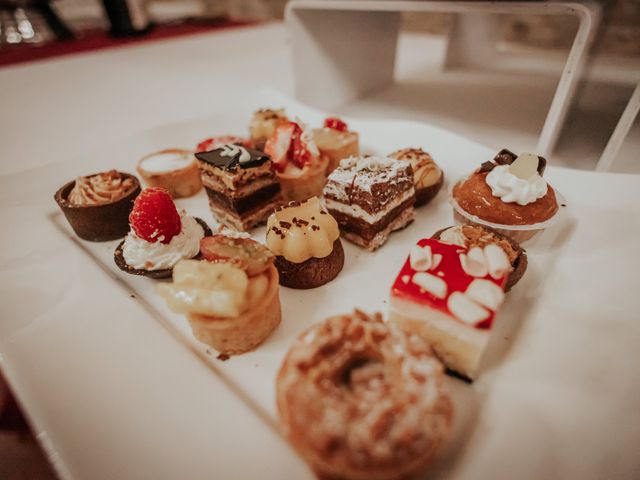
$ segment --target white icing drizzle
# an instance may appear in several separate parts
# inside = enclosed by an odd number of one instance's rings
[[[352,185],[364,191],[370,192],[373,185],[377,183],[384,183],[395,184],[399,178],[399,174],[411,166],[409,162],[392,159],[385,157],[375,157],[350,157],[342,160],[339,167],[331,173],[328,178],[328,182],[325,188],[325,193],[333,194],[337,199],[349,199],[344,188]]]
[[[239,155],[238,159],[239,163],[245,163],[251,160],[251,155],[245,147],[239,145],[233,144],[226,144],[219,148],[223,151],[219,154],[224,157],[234,157]]]

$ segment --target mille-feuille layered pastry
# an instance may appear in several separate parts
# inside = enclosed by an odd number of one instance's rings
[[[210,208],[220,223],[237,230],[246,231],[265,222],[269,216],[282,203],[280,185],[272,167],[272,163],[268,156],[260,151],[234,144],[229,144],[207,152],[196,153],[204,187],[208,196]]]
[[[476,378],[481,359],[487,346],[495,315],[503,302],[505,295],[504,291],[512,266],[504,250],[495,243],[488,243],[483,247],[475,246],[470,248],[433,239],[421,239],[413,246],[391,289],[390,299],[389,320],[395,322],[406,332],[419,335],[428,343],[447,368],[470,380]]]
[[[372,251],[384,244],[392,231],[402,229],[414,219],[414,210],[415,194],[412,168],[409,162],[394,160],[383,157],[351,157],[341,161],[339,168],[332,172],[323,191],[327,208],[333,217],[338,221],[342,235],[348,240]]]

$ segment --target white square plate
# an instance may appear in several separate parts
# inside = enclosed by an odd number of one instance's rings
[[[285,106],[288,114],[318,126],[326,115],[270,92],[252,97],[234,111],[220,112],[214,117],[158,128],[68,163],[2,178],[2,222],[17,226],[3,237],[1,364],[61,473],[66,477],[119,478],[145,477],[162,478],[213,476],[219,478],[302,478],[311,475],[277,436],[274,385],[276,371],[293,338],[306,327],[329,316],[356,308],[385,312],[389,289],[413,242],[453,223],[451,209],[446,200],[447,184],[429,206],[418,209],[416,221],[403,231],[394,233],[383,248],[371,254],[345,241],[345,268],[332,283],[306,292],[281,287],[282,325],[255,351],[220,362],[214,351],[194,339],[185,318],[170,311],[154,290],[155,280],[124,274],[113,264],[113,251],[118,242],[92,243],[77,239],[51,198],[57,187],[72,177],[112,168],[133,172],[136,160],[146,153],[168,147],[192,147],[202,138],[216,134],[242,134],[253,110],[263,106]],[[632,219],[640,206],[638,177],[578,172],[550,167],[544,177],[568,199],[563,221],[526,245],[530,265],[522,281],[512,290],[495,325],[481,378],[472,385],[450,378],[456,409],[455,432],[433,475],[442,478],[622,478],[639,470],[634,447],[640,444],[639,330],[637,323],[639,276],[635,254],[640,226]],[[496,152],[436,127],[412,122],[346,119],[352,129],[359,132],[364,152],[384,154],[405,146],[421,146],[431,153],[449,180],[469,172]],[[203,191],[177,204],[215,226]],[[217,453],[205,459],[195,454],[209,445]],[[264,241],[264,227],[252,232],[257,240]]]

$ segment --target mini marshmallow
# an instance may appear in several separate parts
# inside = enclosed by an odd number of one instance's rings
[[[448,309],[460,320],[471,325],[477,325],[480,321],[484,320],[490,316],[490,312],[476,303],[464,293],[458,292],[454,292],[449,297],[447,303]]]
[[[447,294],[447,284],[442,278],[425,272],[419,272],[413,275],[412,282],[431,294],[438,298],[445,298]]]
[[[479,278],[485,277],[487,275],[488,271],[487,265],[484,253],[482,249],[478,247],[473,247],[466,254],[460,254],[459,257],[462,268],[468,275]]]
[[[409,258],[411,267],[417,271],[426,271],[431,269],[433,261],[433,257],[431,247],[427,245],[427,246],[422,247],[416,243],[411,249]]]
[[[489,244],[484,247],[484,254],[488,269],[488,271],[492,278],[499,279],[503,277],[511,271],[512,267],[506,254],[502,248],[495,244]]]
[[[491,310],[496,311],[502,303],[505,296],[503,290],[497,285],[490,280],[482,279],[476,279],[471,282],[467,288],[466,293],[467,296],[479,304]]]

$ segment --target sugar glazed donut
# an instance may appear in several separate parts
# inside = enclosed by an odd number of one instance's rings
[[[383,322],[380,314],[368,315],[357,310],[353,314],[336,316],[311,327],[299,336],[286,356],[277,378],[277,405],[286,437],[317,473],[323,478],[364,479],[373,480],[399,479],[425,469],[447,436],[451,426],[453,406],[443,383],[443,367],[433,356],[428,346],[415,336],[407,336],[394,326]]]

